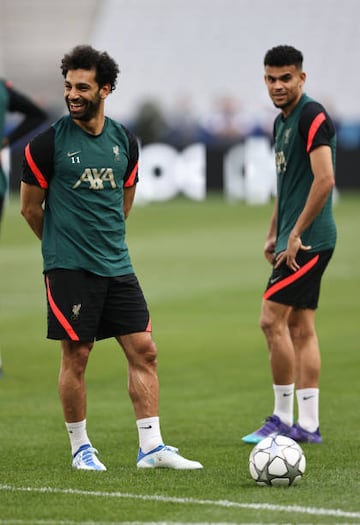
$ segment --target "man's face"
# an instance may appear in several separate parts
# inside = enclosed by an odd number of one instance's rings
[[[104,97],[104,88],[100,88],[95,79],[95,69],[88,70],[80,69],[76,69],[74,70],[69,70],[66,75],[64,97],[71,116],[74,119],[84,121],[88,121],[97,116],[101,104]]]
[[[265,82],[267,86],[270,97],[276,107],[281,109],[286,114],[290,113],[297,103],[302,95],[302,87],[306,78],[306,74],[297,68],[294,64],[289,66],[277,67],[265,66]]]

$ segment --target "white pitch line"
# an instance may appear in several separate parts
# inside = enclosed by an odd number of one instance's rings
[[[110,522],[106,521],[96,522],[92,521],[80,522],[76,521],[52,520],[19,520],[15,519],[11,520],[0,520],[0,524],[3,525],[72,525],[263,525],[263,523],[246,523],[212,522],[201,522],[197,523],[189,522],[140,522],[136,521],[132,522]],[[279,525],[275,523],[276,524],[268,524],[271,525]]]
[[[24,520],[15,519],[7,520],[0,520],[0,524],[7,525],[32,525],[36,522],[36,525],[264,525],[261,523],[248,523],[210,522],[201,522],[197,523],[189,522],[162,522],[164,521],[156,522],[140,522],[136,521],[130,522],[115,522],[103,521],[99,522],[89,521],[84,522],[60,520],[30,520],[32,519]],[[279,525],[277,524],[268,524],[271,525]]]
[[[340,509],[330,509],[311,507],[304,507],[295,505],[289,506],[278,505],[266,503],[242,503],[226,500],[207,500],[156,495],[146,495],[116,492],[87,491],[76,489],[64,489],[48,487],[17,487],[9,485],[0,485],[0,491],[19,492],[25,492],[76,495],[113,498],[134,499],[149,501],[158,501],[166,503],[173,503],[193,505],[215,506],[229,508],[238,508],[256,510],[278,511],[321,516],[332,516],[344,518],[360,518],[360,512],[354,512],[344,511]]]

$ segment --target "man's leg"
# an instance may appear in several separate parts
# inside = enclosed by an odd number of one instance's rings
[[[158,416],[159,390],[159,383],[157,373],[157,349],[150,332],[140,332],[122,336],[117,338],[125,353],[128,363],[128,387],[129,393],[137,419]]]
[[[295,374],[295,350],[291,338],[288,326],[288,322],[292,307],[280,304],[263,298],[260,321],[260,326],[265,336],[267,344],[273,381],[274,399],[274,408],[272,416],[267,418],[264,425],[255,431],[243,437],[242,440],[247,443],[253,444],[257,443],[266,436],[280,433],[287,436],[290,433],[293,422],[293,405]]]
[[[92,446],[87,434],[86,427],[86,397],[85,372],[89,356],[93,343],[79,342],[64,340],[61,343],[62,354],[58,385],[59,394],[62,404],[66,427],[69,435],[73,458],[73,467],[77,469],[86,470],[106,470],[106,468],[96,457],[96,451]]]
[[[177,469],[199,469],[203,466],[198,462],[189,460],[179,455],[177,449],[165,446],[162,439],[158,412],[159,396],[159,383],[157,373],[157,349],[150,332],[140,332],[117,337],[118,340],[124,351],[128,361],[128,389],[135,413],[138,431],[140,448],[137,463],[138,468],[152,468],[161,467]]]
[[[93,343],[76,342],[67,340],[61,341],[61,348],[62,352],[58,386],[59,393],[64,413],[65,421],[69,423],[81,421],[86,418],[86,397],[85,372],[89,356]]]
[[[318,388],[319,382],[321,363],[319,345],[315,327],[315,310],[307,309],[296,309],[291,312],[289,319],[289,330],[295,351],[296,367],[296,387],[300,389],[307,388]]]
[[[288,321],[293,307],[291,307],[268,300],[263,299],[260,322],[260,326],[265,336],[268,348],[273,381],[275,385],[286,385],[294,383],[295,375],[295,352],[288,325]]]
[[[306,430],[302,439],[308,439],[311,441],[321,442],[319,430],[319,382],[321,366],[321,361],[319,345],[315,327],[315,310],[309,309],[297,309],[292,312],[289,319],[289,327],[296,355],[296,390],[298,405],[298,424],[295,426],[300,430]]]

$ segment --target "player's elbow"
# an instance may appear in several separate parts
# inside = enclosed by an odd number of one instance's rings
[[[37,208],[31,203],[22,202],[21,205],[20,212],[21,214],[25,219],[28,223],[32,223],[34,219],[38,216],[39,213]]]
[[[331,176],[327,177],[325,182],[324,184],[328,194],[334,189],[335,185],[335,179],[333,173]]]
[[[27,204],[21,203],[21,205],[20,212],[23,217],[27,220],[28,220],[28,216],[29,218],[31,214],[31,210]]]
[[[335,176],[333,171],[332,171],[327,174],[326,179],[328,187],[331,189],[335,187]]]
[[[320,190],[321,187],[321,189],[324,194],[324,195],[328,195],[335,186],[335,178],[333,172],[325,173],[317,178],[317,185]]]

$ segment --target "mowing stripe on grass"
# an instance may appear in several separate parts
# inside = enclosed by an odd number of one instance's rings
[[[21,492],[78,495],[96,497],[135,499],[146,501],[158,501],[166,503],[175,503],[187,505],[196,505],[215,506],[229,508],[237,508],[259,510],[278,511],[323,516],[333,516],[341,518],[360,518],[360,512],[354,512],[344,511],[340,509],[328,509],[312,507],[304,507],[295,505],[289,506],[277,505],[266,503],[242,503],[226,500],[207,500],[156,495],[146,495],[116,492],[87,491],[76,489],[66,489],[47,487],[18,487],[7,485],[0,485],[0,491]]]

